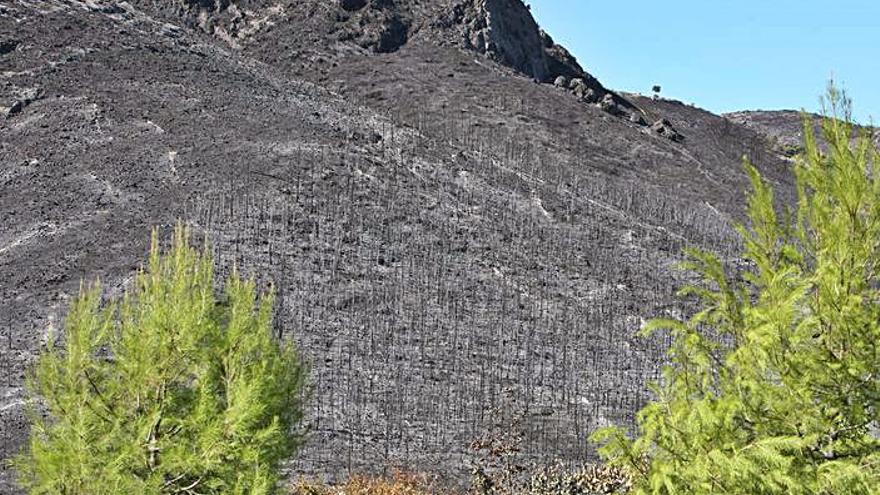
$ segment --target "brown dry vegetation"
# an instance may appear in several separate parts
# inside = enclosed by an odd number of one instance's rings
[[[291,486],[291,495],[495,495],[623,495],[629,492],[631,485],[630,478],[620,469],[598,464],[588,464],[572,469],[557,464],[528,470],[504,470],[489,472],[479,469],[474,469],[471,487],[465,489],[448,487],[429,475],[408,473],[399,471],[388,477],[375,477],[360,475],[353,475],[340,484],[328,484],[312,480],[300,479]]]
[[[455,490],[440,488],[429,476],[398,472],[389,477],[372,477],[360,475],[354,475],[341,484],[331,485],[319,482],[301,479],[292,485],[291,494],[296,495],[334,495],[338,494],[353,495],[429,495],[455,494]]]

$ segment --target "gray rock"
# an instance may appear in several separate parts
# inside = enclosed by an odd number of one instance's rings
[[[652,131],[660,131],[666,128],[671,128],[671,124],[666,118],[661,118],[653,123],[651,127]]]
[[[41,97],[43,93],[42,90],[36,87],[32,87],[21,90],[19,95],[22,103],[25,106],[35,101]]]
[[[565,76],[559,75],[554,81],[554,86],[563,88],[567,88],[568,86],[568,80]]]
[[[462,3],[460,15],[465,25],[465,36],[468,44],[475,49],[498,62],[509,66],[540,81],[547,81],[551,78],[544,46],[545,42],[542,38],[537,24],[526,6],[519,0],[481,0]]]
[[[579,78],[574,78],[570,80],[569,84],[569,88],[573,90],[575,90],[579,87],[585,87],[586,85],[583,79]]]
[[[630,114],[629,118],[630,122],[641,126],[646,125],[646,122],[641,114],[637,111],[632,111],[634,112]]]
[[[11,107],[6,108],[4,112],[4,117],[8,119],[15,115],[19,113],[24,109],[25,104],[22,100],[18,100],[13,103]]]
[[[573,91],[574,95],[581,101],[588,103],[595,103],[599,101],[599,97],[596,91],[584,85],[576,87]]]
[[[675,130],[671,123],[666,118],[662,118],[651,124],[651,131],[674,142],[678,142],[683,140],[683,136]]]
[[[608,93],[603,96],[602,100],[598,104],[602,110],[614,115],[617,115],[621,113],[620,109],[612,94]]]
[[[0,107],[4,111],[0,112],[7,119],[8,119],[20,113],[29,105],[43,96],[42,89],[35,87],[18,90],[12,96],[16,98],[10,107]]]

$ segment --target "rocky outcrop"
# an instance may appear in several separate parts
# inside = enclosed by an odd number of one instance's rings
[[[527,6],[520,0],[469,0],[455,4],[446,15],[446,26],[457,25],[461,28],[465,46],[479,52],[500,63],[511,67],[542,82],[553,82],[556,77],[591,79],[574,58],[564,47],[557,45],[549,35],[539,28]]]
[[[603,107],[612,114],[618,114],[620,110],[629,106],[625,100],[611,93],[595,78],[584,70],[572,54],[540,28],[522,0],[436,0],[425,3],[412,0],[338,0],[335,26],[336,38],[343,43],[354,42],[361,48],[381,53],[394,51],[412,40],[441,45],[454,44],[466,50],[477,52],[500,64],[511,68],[538,81],[568,88],[581,101],[592,104],[606,102]]]
[[[541,30],[523,0],[365,0],[131,0],[136,6],[164,12],[169,22],[180,22],[220,38],[232,48],[243,49],[269,31],[284,30],[288,46],[272,48],[299,53],[308,52],[315,58],[332,58],[341,53],[350,53],[350,49],[379,53],[392,53],[414,39],[442,45],[452,44],[481,54],[498,63],[509,67],[540,82],[552,83],[557,76],[584,80],[586,88],[592,89],[598,101],[608,92],[599,82],[584,70],[572,54]]]
[[[542,81],[552,80],[553,74],[550,73],[539,28],[525,5],[520,0],[477,0],[459,4],[455,8],[464,28],[465,41],[468,47],[486,55],[490,58]]]
[[[581,77],[575,77],[570,79],[564,75],[556,76],[552,83],[554,87],[567,91],[576,97],[579,101],[589,104],[594,104],[604,111],[615,116],[625,116],[631,113],[635,115],[636,110],[629,101],[607,90],[594,78],[585,72]],[[640,118],[635,119],[630,118],[631,122],[641,125],[645,124],[644,120]]]
[[[569,88],[578,99],[591,103],[596,100],[595,90],[588,85],[582,78],[574,78],[569,83]]]
[[[549,34],[541,30],[540,34],[543,44],[544,53],[547,63],[548,72],[552,75],[562,75],[570,78],[576,77],[596,80],[585,72],[579,64],[574,56],[570,54],[566,48],[560,45],[556,44]]]

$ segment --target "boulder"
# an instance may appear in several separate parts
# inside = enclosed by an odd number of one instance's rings
[[[671,123],[666,118],[662,118],[651,124],[651,131],[674,142],[678,142],[683,140],[683,136],[675,130]]]
[[[598,105],[602,110],[614,115],[618,115],[621,111],[617,103],[614,98],[613,94],[607,92],[602,98]]]
[[[579,87],[585,87],[586,85],[583,79],[581,78],[572,78],[569,83],[569,89],[575,90]]]
[[[568,86],[568,78],[562,75],[559,75],[554,81],[554,86],[562,88],[567,88]]]
[[[589,103],[596,103],[599,98],[597,93],[594,89],[589,87],[584,84],[578,84],[572,91],[575,96],[580,100]]]
[[[17,91],[13,96],[15,99],[10,107],[0,107],[0,112],[7,120],[15,115],[21,113],[28,105],[43,97],[43,91],[39,88],[25,88]]]
[[[21,100],[16,100],[12,105],[12,106],[7,108],[3,111],[4,117],[8,119],[15,115],[19,113],[24,109],[25,103]]]
[[[596,92],[592,88],[588,88],[582,87],[583,89],[578,92],[578,98],[582,101],[589,103],[596,103],[598,100],[598,96]]]
[[[637,111],[633,111],[629,116],[629,120],[630,122],[640,126],[646,125],[646,122],[641,114]]]

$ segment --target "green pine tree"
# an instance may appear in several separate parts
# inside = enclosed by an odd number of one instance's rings
[[[626,467],[634,476],[637,494],[800,494],[851,495],[880,493],[880,212],[880,174],[877,150],[866,135],[854,140],[848,98],[830,86],[829,109],[822,127],[826,148],[818,146],[810,119],[804,118],[805,151],[794,167],[798,197],[795,212],[777,215],[772,190],[752,165],[745,163],[752,187],[747,208],[750,227],[740,227],[748,268],[742,277],[731,276],[716,255],[692,249],[686,267],[700,275],[703,283],[683,289],[682,295],[698,298],[700,310],[686,321],[656,319],[644,328],[646,335],[661,328],[670,331],[673,339],[661,382],[652,386],[657,398],[638,413],[635,439],[616,427],[596,431],[592,440],[603,444],[599,452],[612,464]]]
[[[218,300],[213,289],[212,259],[207,248],[202,252],[190,247],[187,229],[178,224],[169,253],[160,253],[156,230],[153,234],[148,266],[137,274],[136,282],[121,300],[102,305],[100,285],[82,289],[66,316],[64,338],[52,335],[28,383],[35,404],[29,445],[16,461],[22,486],[33,494],[275,494],[280,463],[292,454],[300,441],[296,429],[301,416],[304,368],[292,344],[279,344],[271,334],[273,294],[257,297],[254,281],[242,280],[236,272],[226,281],[224,297]]]

